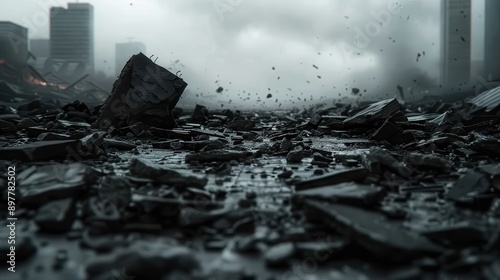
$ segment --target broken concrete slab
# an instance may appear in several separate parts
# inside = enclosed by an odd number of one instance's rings
[[[370,105],[366,108],[349,117],[343,121],[344,128],[358,127],[363,126],[369,126],[379,120],[386,120],[392,116],[400,110],[400,105],[397,99],[393,98],[377,102]]]
[[[478,152],[486,155],[500,157],[500,139],[491,136],[487,136],[482,134],[476,133],[473,134],[474,138],[474,141],[470,142],[467,148]]]
[[[251,120],[232,120],[228,125],[228,127],[236,131],[248,131],[252,130],[255,126],[255,122]]]
[[[103,141],[103,143],[106,147],[111,148],[115,148],[119,150],[131,150],[137,147],[136,145],[125,141],[121,141],[116,139],[105,138]]]
[[[305,157],[305,155],[302,146],[296,146],[294,149],[289,152],[288,153],[286,157],[287,162],[290,163],[301,163],[303,158]]]
[[[139,177],[152,179],[157,182],[171,185],[176,186],[203,188],[208,181],[206,177],[204,177],[187,172],[180,172],[164,168],[150,161],[143,159],[135,158],[131,161],[129,169],[132,175]]]
[[[312,199],[349,204],[361,206],[372,206],[381,201],[384,196],[383,188],[369,185],[358,184],[351,182],[347,182],[334,185],[302,190],[295,193],[294,196],[301,199]]]
[[[35,217],[34,218],[35,223],[36,223],[41,231],[51,233],[58,233],[65,232],[71,229],[73,223],[76,217],[76,203],[73,197],[63,199],[49,202],[38,209]]]
[[[490,191],[491,185],[490,181],[487,175],[481,173],[475,172],[471,172],[473,173],[466,174],[457,180],[453,186],[446,194],[446,198],[453,200],[459,200],[463,198],[474,196],[480,194],[484,194]]]
[[[5,120],[1,120],[0,118],[0,130],[1,134],[13,134],[17,132],[18,131],[18,127],[13,123]]]
[[[488,241],[488,237],[487,232],[484,227],[478,225],[474,225],[469,222],[463,222],[455,224],[447,225],[442,225],[421,231],[420,233],[425,236],[442,244],[452,247],[457,244],[464,245],[484,245]]]
[[[405,156],[405,161],[410,164],[414,166],[422,166],[431,168],[435,168],[443,170],[451,170],[453,162],[436,154],[430,154],[410,153],[406,153]]]
[[[91,184],[95,183],[98,177],[98,173],[92,168],[80,163],[72,163],[70,164],[56,164],[40,166],[33,166],[18,174],[17,180],[19,184],[18,188],[20,197],[20,204],[26,207],[38,206],[52,200],[76,197],[84,192]]]
[[[198,104],[197,103],[193,112],[192,117],[194,120],[195,121],[202,124],[207,122],[208,120],[208,109],[204,106]]]
[[[439,255],[443,249],[439,246],[432,243],[424,237],[418,235],[402,228],[401,224],[387,219],[383,214],[350,206],[332,203],[327,203],[310,200],[306,200],[306,205],[320,214],[335,227],[340,234],[362,246],[369,251],[381,261],[390,262],[403,262],[412,260],[427,255]]]
[[[77,140],[58,140],[34,142],[17,146],[5,147],[0,148],[0,159],[11,160],[15,160],[29,162],[40,161],[54,159],[80,160],[85,158],[94,157],[102,154],[103,150],[99,147],[102,143],[104,134],[103,132],[97,132]]]
[[[102,128],[106,128],[110,126],[119,127],[127,126],[140,122],[150,126],[169,128],[175,127],[175,121],[172,115],[172,111],[176,105],[187,85],[183,80],[166,69],[156,64],[150,59],[143,54],[139,53],[131,57],[121,72],[119,77],[114,84],[112,93],[101,108],[99,112],[99,116],[94,124],[95,127]]]
[[[363,182],[368,175],[368,170],[365,168],[354,168],[350,169],[340,170],[320,176],[313,177],[309,179],[304,180],[296,184],[295,185],[295,190],[299,191],[316,188],[324,186],[333,185],[346,182]]]
[[[369,149],[369,153],[362,156],[362,162],[371,172],[376,173],[382,173],[381,167],[385,167],[397,175],[406,178],[413,174],[415,171],[404,163],[396,159],[388,150],[378,147],[373,147]]]
[[[381,141],[388,140],[393,136],[401,134],[404,130],[396,124],[390,120],[388,119],[371,135],[370,140]]]

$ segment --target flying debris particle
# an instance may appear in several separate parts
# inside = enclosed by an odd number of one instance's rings
[[[216,90],[217,93],[221,93],[224,89],[223,87],[219,86]]]
[[[278,81],[280,78],[281,77],[277,77]]]
[[[275,70],[275,67],[272,67],[272,70]]]
[[[343,16],[347,19],[349,19],[349,17],[347,16]]]
[[[423,55],[425,56],[425,51],[423,51]]]
[[[317,69],[319,69],[317,66],[313,64],[312,66]]]
[[[466,42],[465,38],[462,36],[461,35],[461,40],[464,42]]]
[[[316,76],[320,79],[321,79],[321,76],[319,75]]]
[[[318,51],[318,55],[321,55],[320,51],[319,53]]]
[[[218,80],[216,80],[215,82],[217,85],[218,81]]]
[[[352,94],[358,94],[360,91],[358,88],[352,88]]]
[[[419,57],[420,59],[421,55],[419,52],[417,55],[417,57],[416,61],[419,62]]]
[[[310,81],[305,81],[308,83],[310,83]]]
[[[410,16],[408,16],[407,19],[408,21],[410,18]]]
[[[270,92],[267,96],[267,98],[272,98],[272,94]]]

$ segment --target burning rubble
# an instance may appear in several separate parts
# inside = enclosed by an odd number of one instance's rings
[[[139,53],[130,59],[115,83],[111,94],[102,106],[91,108],[81,101],[72,100],[58,107],[44,100],[33,101],[32,96],[5,83],[0,86],[2,101],[0,116],[0,161],[4,167],[16,165],[16,214],[19,230],[16,242],[16,269],[23,271],[24,279],[108,279],[112,277],[130,277],[125,279],[307,279],[313,276],[321,279],[500,279],[500,273],[500,145],[499,88],[490,90],[471,99],[401,104],[396,98],[353,107],[340,103],[324,109],[299,112],[264,112],[216,111],[199,104],[189,113],[174,107],[188,83]],[[3,265],[10,248],[4,241],[0,246]],[[2,200],[7,204],[8,190],[2,188]],[[0,178],[1,186],[7,186],[7,178],[5,174]],[[9,228],[2,226],[0,234],[7,237]],[[7,218],[6,208],[1,209],[2,217]]]

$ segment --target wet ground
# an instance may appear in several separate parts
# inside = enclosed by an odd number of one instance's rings
[[[6,240],[10,233],[8,226],[1,227],[2,279],[64,280],[73,279],[354,279],[500,279],[500,170],[498,158],[498,119],[490,112],[471,113],[469,107],[443,103],[400,106],[394,98],[354,109],[342,104],[299,112],[241,112],[196,110],[179,114],[176,129],[147,128],[138,124],[104,130],[96,128],[66,112],[3,112],[0,156],[3,170],[15,165],[15,212],[8,210],[7,172],[0,179],[3,192],[2,222],[8,225],[15,216],[15,273],[8,271],[6,256],[11,249]]]

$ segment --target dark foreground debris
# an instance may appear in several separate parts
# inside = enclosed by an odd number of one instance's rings
[[[21,102],[17,111],[2,105],[0,117],[0,162],[5,170],[10,166],[16,166],[16,269],[23,273],[0,272],[0,279],[148,279],[500,279],[500,164],[499,159],[500,119],[495,91],[490,91],[468,101],[401,104],[395,98],[358,106],[335,104],[328,108],[313,107],[302,112],[264,112],[216,111],[201,105],[187,112],[174,107],[187,84],[139,53],[128,62],[116,83],[112,94],[102,107],[91,109],[81,102],[69,101],[66,106],[51,107],[41,102]],[[3,222],[0,233],[4,238],[9,235],[7,207],[0,208]],[[6,257],[10,250],[5,241],[0,246],[2,266],[8,265]],[[4,187],[0,196],[7,206],[10,191]],[[1,186],[7,186],[8,177],[5,173],[0,177]],[[0,88],[10,95],[17,93],[5,85]]]

